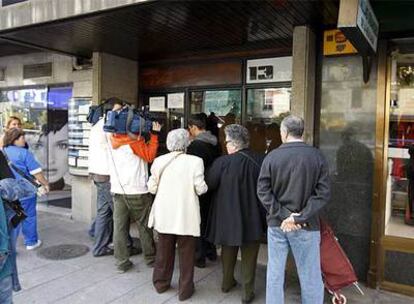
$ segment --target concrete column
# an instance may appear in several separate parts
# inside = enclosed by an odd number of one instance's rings
[[[93,101],[96,105],[103,100],[112,97],[116,97],[134,104],[137,104],[138,90],[138,63],[139,62],[105,53],[94,52],[93,57]]]
[[[123,100],[136,104],[138,99],[138,62],[105,53],[94,52],[93,56],[92,87],[92,100],[93,104],[98,104],[104,99],[112,97],[117,97]],[[96,189],[89,177],[83,176],[74,176],[72,188],[72,215],[74,219],[85,222],[90,223],[96,215]]]
[[[292,94],[291,113],[303,117],[305,121],[305,141],[309,144],[314,144],[314,138],[315,86],[316,68],[315,70],[316,56],[316,43],[315,34],[306,26],[298,26],[294,28],[293,37],[293,55],[292,78]]]

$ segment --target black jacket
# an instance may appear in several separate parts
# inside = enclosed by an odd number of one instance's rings
[[[292,142],[283,144],[278,148],[269,153],[263,162],[258,183],[258,188],[257,193],[263,205],[266,209],[268,213],[267,220],[269,226],[280,226],[283,220],[290,216],[291,213],[300,213],[300,216],[294,218],[296,223],[307,224],[306,229],[311,230],[319,230],[319,221],[318,216],[320,211],[330,199],[330,183],[329,179],[328,166],[325,159],[319,150],[302,142]]]
[[[217,159],[213,164],[208,172],[206,181],[210,191],[213,191],[212,196],[212,206],[208,222],[207,231],[207,238],[212,243],[230,246],[240,246],[246,243],[259,240],[264,235],[265,220],[262,215],[262,208],[259,200],[256,194],[257,181],[263,156],[257,154],[248,150],[243,150],[234,154],[223,156]],[[245,153],[255,161],[253,161],[241,153]]]
[[[204,166],[206,172],[213,162],[219,155],[218,141],[216,136],[212,135],[210,131],[206,131],[199,134],[190,144],[187,149],[187,154],[193,155],[202,158]]]

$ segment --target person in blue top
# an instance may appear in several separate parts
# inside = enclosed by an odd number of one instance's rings
[[[16,260],[16,249],[13,237],[14,226],[18,223],[19,219],[16,220],[16,214],[11,205],[16,204],[18,199],[27,196],[34,195],[36,192],[36,188],[26,181],[22,180],[16,181],[13,174],[8,165],[4,154],[0,152],[0,237],[0,304],[12,304],[12,291],[17,291],[22,290],[19,281]]]
[[[26,148],[25,134],[23,130],[18,128],[12,128],[7,130],[3,139],[3,152],[11,164],[11,168],[16,179],[19,180],[25,178],[19,173],[23,173],[27,177],[34,176],[37,181],[44,187],[44,192],[48,192],[49,187],[47,181],[42,172],[41,166],[37,161],[32,153]],[[26,250],[32,250],[41,246],[42,242],[38,237],[37,228],[36,199],[36,195],[34,195],[20,200],[27,216],[20,226],[15,229],[15,238],[17,238],[21,225],[25,241]],[[16,172],[15,168],[19,168]]]

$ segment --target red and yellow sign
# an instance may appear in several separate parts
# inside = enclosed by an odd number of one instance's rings
[[[324,31],[323,56],[338,55],[356,54],[358,53],[352,44],[344,35],[340,30],[336,29]]]

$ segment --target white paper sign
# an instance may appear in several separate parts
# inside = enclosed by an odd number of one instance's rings
[[[184,107],[184,93],[174,93],[172,94],[168,94],[168,108],[171,109],[183,109]]]
[[[165,110],[165,97],[161,96],[159,97],[150,97],[149,100],[149,111],[154,112],[164,112]]]

